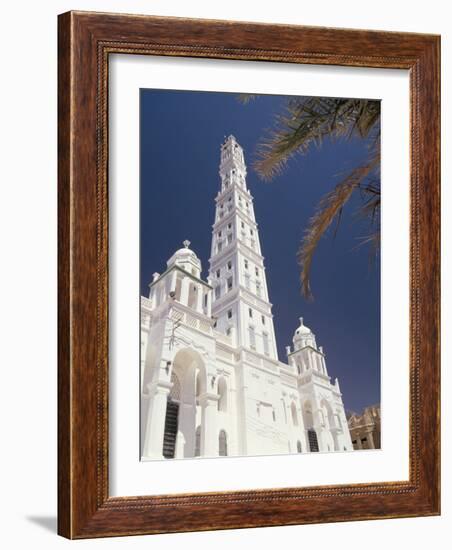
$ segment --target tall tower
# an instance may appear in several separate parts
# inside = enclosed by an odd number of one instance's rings
[[[264,261],[261,250],[258,228],[254,215],[253,198],[246,185],[247,173],[243,150],[232,134],[222,144],[219,172],[221,180],[221,188],[215,200],[216,208],[212,239],[209,275],[209,281],[213,288],[212,314],[216,319],[216,329],[231,336],[234,346],[251,350],[258,354],[277,360],[277,353],[272,312],[272,305],[269,300]]]

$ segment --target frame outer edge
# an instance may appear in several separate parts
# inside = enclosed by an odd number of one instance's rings
[[[71,238],[71,135],[72,98],[71,63],[72,13],[66,13],[58,16],[58,525],[57,530],[59,534],[67,538],[72,538],[72,508],[71,441],[72,437],[71,420],[71,326],[71,264],[70,260]]]
[[[99,282],[94,290],[94,229],[99,232],[99,212],[94,216],[93,156],[99,148],[99,126],[92,123],[95,110],[96,48],[103,40],[112,40],[118,34],[123,44],[139,35],[142,46],[147,46],[151,37],[163,38],[162,55],[179,55],[201,57],[235,58],[236,53],[223,50],[215,29],[225,26],[232,30],[235,22],[130,16],[81,12],[70,12],[59,16],[59,100],[58,165],[59,209],[58,282],[59,286],[58,349],[59,370],[58,375],[59,417],[58,533],[68,538],[79,538],[178,531],[221,529],[323,522],[322,514],[331,511],[330,500],[314,497],[315,515],[305,514],[307,502],[301,508],[294,495],[291,508],[266,497],[263,502],[253,496],[253,491],[228,509],[228,515],[221,512],[222,506],[214,503],[214,495],[176,495],[173,503],[161,506],[157,502],[138,510],[126,496],[119,508],[109,506],[110,499],[102,494],[102,474],[93,465],[93,456],[104,458],[95,431],[95,412],[104,405],[92,394],[96,368],[92,361],[100,342],[92,343],[94,320],[99,323],[99,312],[92,316],[92,305],[99,296]],[[354,513],[333,513],[328,520],[333,521],[438,515],[439,509],[439,223],[427,210],[439,208],[439,103],[435,103],[439,87],[439,37],[428,35],[390,34],[386,32],[320,28],[288,27],[291,33],[305,31],[296,47],[302,53],[313,35],[319,52],[328,51],[336,36],[345,32],[348,38],[359,38],[367,48],[382,45],[381,57],[375,58],[371,65],[361,56],[339,58],[333,53],[326,53],[325,63],[403,68],[416,64],[421,70],[420,112],[416,120],[421,140],[415,145],[419,168],[420,187],[432,196],[422,198],[419,216],[426,233],[420,236],[419,251],[421,258],[420,310],[431,325],[420,344],[423,373],[420,377],[421,389],[432,402],[430,414],[422,414],[420,422],[420,484],[407,500],[402,489],[375,495],[375,506],[368,513],[360,508],[368,502],[354,495],[345,506],[355,506]],[[242,59],[252,59],[260,50],[268,53],[270,61],[280,61],[273,50],[262,50],[264,25],[236,22],[242,43],[257,43],[255,48],[242,50]],[[181,52],[174,49],[164,26],[174,22],[187,49]],[[274,44],[283,42],[282,56],[293,57],[294,51],[283,50],[288,40],[275,37]],[[320,59],[309,50],[303,63]],[[329,33],[329,46],[325,46],[322,33]],[[393,51],[401,55],[388,61]],[[206,38],[210,55],[202,45]],[[267,25],[271,36],[276,26]],[[424,157],[423,144],[430,146]],[[169,527],[171,517],[176,525]],[[186,508],[181,502],[189,499]]]

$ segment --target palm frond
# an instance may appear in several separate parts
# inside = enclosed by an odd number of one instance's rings
[[[252,101],[253,101],[259,97],[259,95],[257,94],[252,94],[240,93],[242,94],[238,94],[236,99],[241,103],[244,105],[246,105]]]
[[[313,297],[310,286],[310,278],[313,256],[320,240],[335,219],[340,219],[344,207],[354,192],[358,190],[366,178],[379,165],[379,155],[375,155],[366,163],[356,168],[350,173],[331,191],[322,198],[315,213],[310,220],[297,255],[298,262],[301,268],[301,272],[300,276],[301,282],[302,292],[306,298],[312,299]]]
[[[258,174],[264,179],[270,179],[280,172],[295,153],[304,154],[311,146],[320,146],[326,136],[335,139],[342,137],[350,137],[355,133],[362,137],[369,137],[375,127],[380,115],[380,102],[372,100],[340,99],[315,97],[317,98],[298,98],[289,100],[284,113],[276,117],[274,129],[268,131],[266,135],[258,145],[254,167]]]

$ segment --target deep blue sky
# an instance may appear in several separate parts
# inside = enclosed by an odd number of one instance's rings
[[[289,163],[284,172],[269,183],[261,181],[251,167],[258,140],[273,123],[275,114],[282,111],[286,98],[279,96],[262,96],[246,105],[239,103],[236,94],[155,90],[141,90],[140,132],[141,212],[141,292],[147,296],[153,271],[163,272],[168,258],[188,239],[202,262],[203,278],[207,276],[212,226],[214,219],[214,198],[220,187],[218,172],[220,146],[224,137],[232,133],[244,149],[248,171],[247,184],[255,200],[255,211],[265,263],[280,360],[286,361],[285,346],[290,344],[300,316],[316,335],[318,345],[324,345],[329,376],[339,378],[346,409],[358,410],[380,401],[380,264],[371,263],[368,247],[357,245],[367,230],[356,217],[353,204],[345,210],[336,238],[330,233],[322,239],[314,258],[311,283],[315,301],[307,301],[301,296],[296,252],[308,221],[321,197],[339,181],[340,174],[355,166],[366,154],[365,144],[359,139],[328,142]]]

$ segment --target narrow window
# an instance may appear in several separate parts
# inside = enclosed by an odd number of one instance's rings
[[[252,236],[254,234],[253,229],[250,229],[250,235]]]
[[[230,270],[232,269],[232,262],[230,261],[228,261],[227,265],[227,269]]]
[[[295,403],[293,401],[291,405],[292,422],[294,426],[298,426],[298,417]]]
[[[227,315],[228,319],[231,319],[232,317],[232,309],[230,310],[228,310]]]
[[[248,269],[248,261],[246,258],[244,261],[244,265],[245,269]]]
[[[261,316],[261,320],[263,325],[265,325],[265,316]]]
[[[228,277],[227,281],[227,285],[228,291],[232,289],[233,283],[233,279],[232,277]]]
[[[222,376],[218,382],[218,396],[219,398],[217,404],[218,411],[222,412],[226,412],[227,410],[227,385],[225,380]]]
[[[228,225],[228,229],[232,229],[232,223],[229,223]]]
[[[228,456],[227,443],[227,435],[225,430],[221,430],[219,434],[219,456]]]
[[[302,453],[302,449],[301,442],[299,441],[297,441],[297,451],[298,453]]]
[[[255,271],[256,278],[257,277],[259,277],[259,270],[256,266]]]
[[[252,308],[249,308],[249,317],[252,318],[253,316],[253,312]]]
[[[199,457],[200,456],[200,452],[201,432],[201,427],[199,426],[197,426],[195,433],[195,451],[194,455],[195,457]]]
[[[219,278],[220,278],[221,273],[219,268],[216,272],[216,277]]]
[[[265,355],[269,355],[269,338],[267,333],[263,333],[263,343],[264,353]]]
[[[252,349],[256,349],[255,331],[254,327],[250,326],[249,329],[249,336],[250,346]]]
[[[247,274],[245,276],[245,283],[246,289],[250,290],[250,276],[251,275]]]

